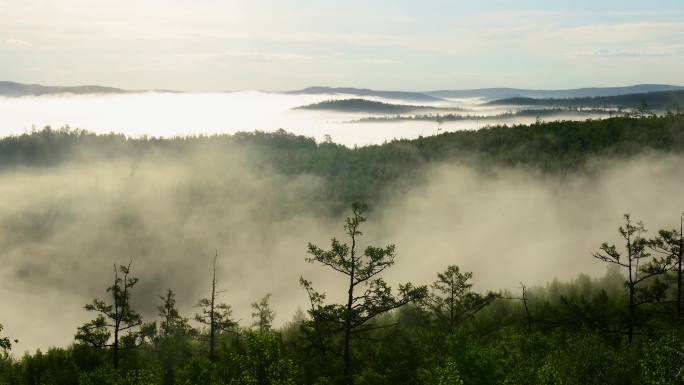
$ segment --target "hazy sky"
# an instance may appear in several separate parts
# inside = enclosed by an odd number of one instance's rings
[[[648,82],[684,84],[684,1],[581,0],[563,1],[351,0],[343,1],[263,0],[235,1],[195,0],[0,0],[0,79],[60,85],[98,84],[132,88],[164,88],[190,90],[289,89],[315,85],[350,86],[415,90],[501,86],[548,88],[630,84]]]

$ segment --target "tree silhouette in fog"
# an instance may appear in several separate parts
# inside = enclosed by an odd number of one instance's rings
[[[113,284],[106,289],[111,296],[111,303],[96,298],[84,307],[87,311],[99,313],[95,319],[79,327],[75,336],[76,340],[98,348],[110,347],[112,352],[112,360],[114,369],[118,368],[121,351],[137,347],[145,338],[151,334],[150,327],[143,327],[142,317],[130,307],[131,289],[137,284],[138,278],[131,276],[131,262],[127,265],[114,265]]]
[[[448,331],[453,332],[457,326],[466,320],[471,318],[493,300],[498,297],[493,293],[489,293],[484,296],[471,290],[473,285],[471,282],[472,272],[461,272],[458,266],[450,264],[444,272],[438,273],[438,278],[431,287],[431,291],[429,295],[425,297],[425,303],[432,312],[438,324]]]
[[[301,279],[301,284],[306,290],[312,303],[309,313],[312,319],[305,325],[315,330],[324,324],[329,326],[317,332],[328,333],[335,331],[342,333],[342,355],[343,365],[342,382],[349,384],[353,384],[353,377],[351,357],[351,347],[352,339],[367,331],[374,330],[377,326],[367,324],[377,316],[424,297],[427,291],[426,287],[415,287],[409,283],[399,286],[399,293],[396,297],[389,286],[379,275],[394,264],[396,253],[394,244],[383,247],[367,246],[363,252],[359,252],[358,242],[361,235],[360,226],[366,220],[365,213],[367,205],[355,202],[352,206],[352,216],[346,218],[344,228],[350,243],[343,243],[332,237],[330,249],[326,250],[309,243],[307,252],[311,255],[306,260],[311,263],[318,263],[343,275],[347,283],[347,299],[345,304],[323,304],[325,296],[315,291],[311,282]]]
[[[195,320],[209,327],[209,358],[213,361],[217,360],[216,353],[216,338],[218,334],[231,330],[237,326],[237,323],[231,318],[232,314],[232,310],[230,306],[224,303],[217,302],[217,296],[224,291],[217,290],[216,265],[218,254],[216,253],[212,261],[212,271],[211,292],[209,297],[200,299],[195,307],[200,308],[200,312],[195,315]]]
[[[258,332],[262,334],[269,332],[271,330],[273,321],[275,318],[275,312],[271,309],[269,301],[270,301],[271,294],[269,293],[263,297],[260,301],[252,303],[253,312],[252,313],[252,317],[254,320],[252,326],[257,328]]]

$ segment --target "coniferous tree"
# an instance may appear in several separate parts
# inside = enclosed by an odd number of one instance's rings
[[[652,250],[667,258],[671,258],[673,263],[671,268],[674,275],[676,299],[675,300],[676,315],[681,318],[684,314],[684,303],[682,281],[683,277],[684,247],[684,236],[683,232],[684,222],[684,214],[680,218],[680,226],[679,230],[660,230],[658,236],[652,240],[649,244]]]
[[[454,265],[450,265],[444,272],[438,273],[438,279],[432,285],[430,294],[425,297],[427,305],[434,315],[437,321],[449,332],[453,332],[459,324],[472,317],[494,299],[497,297],[493,292],[483,296],[470,290],[473,285],[471,282],[472,272],[461,272],[458,266]]]
[[[157,307],[160,319],[161,317],[160,326],[161,336],[167,336],[172,335],[178,332],[184,332],[190,329],[188,319],[181,316],[180,315],[176,307],[176,300],[175,298],[176,294],[170,289],[168,289],[165,295],[158,297],[162,300],[162,304]]]
[[[353,384],[353,378],[351,356],[351,343],[353,338],[362,332],[375,329],[367,323],[379,315],[400,307],[412,301],[423,298],[428,290],[425,286],[416,288],[411,284],[400,285],[398,297],[393,294],[390,287],[379,275],[394,264],[396,253],[394,244],[383,247],[367,246],[363,253],[359,253],[358,239],[362,234],[358,227],[366,220],[364,213],[367,209],[366,204],[354,203],[352,207],[352,216],[346,218],[344,228],[351,244],[342,243],[333,237],[330,250],[324,250],[310,243],[308,245],[308,252],[311,256],[306,259],[309,263],[317,262],[343,275],[347,283],[347,299],[345,304],[323,304],[325,296],[313,290],[312,283],[300,278],[300,282],[312,300],[312,307],[309,312],[312,319],[306,324],[314,328],[326,325],[324,332],[336,331],[342,334],[343,383]]]
[[[190,336],[192,331],[187,318],[182,317],[176,307],[176,295],[171,289],[167,289],[165,295],[159,296],[162,302],[157,308],[160,319],[160,328],[158,337],[155,341],[155,346],[161,366],[162,382],[163,385],[174,385],[177,381],[176,377],[178,369],[187,359],[190,355]]]
[[[130,276],[132,262],[127,265],[114,265],[114,277],[112,285],[106,289],[111,295],[111,303],[95,298],[92,303],[85,305],[84,310],[99,313],[95,319],[78,328],[75,338],[79,341],[97,348],[111,347],[112,357],[114,370],[118,368],[121,350],[133,348],[139,344],[136,340],[145,338],[149,333],[149,327],[143,327],[142,317],[130,306],[131,290],[138,281],[138,278]],[[130,341],[126,346],[122,346],[122,340],[125,332]]]
[[[666,273],[672,266],[672,256],[654,257],[648,252],[648,246],[654,243],[642,237],[646,230],[642,222],[633,223],[630,214],[624,214],[625,225],[617,228],[625,243],[625,254],[619,252],[615,245],[602,244],[599,252],[593,253],[593,257],[605,262],[617,265],[626,270],[627,280],[625,284],[628,290],[627,321],[627,330],[628,340],[631,345],[639,317],[637,307],[659,301],[663,297],[666,287],[660,283],[657,277]]]
[[[269,332],[272,327],[272,323],[275,317],[275,313],[270,307],[269,301],[272,294],[269,293],[262,298],[259,302],[255,302],[251,305],[254,310],[251,317],[255,320],[251,326],[256,327],[260,334],[264,334]]]

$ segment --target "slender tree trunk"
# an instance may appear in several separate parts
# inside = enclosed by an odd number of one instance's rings
[[[450,280],[450,316],[449,329],[450,333],[453,333],[455,326],[455,313],[454,309],[455,305],[455,297],[454,288],[455,284],[453,276],[452,276]]]
[[[212,276],[212,289],[210,307],[210,360],[215,362],[215,313],[214,306],[215,308],[216,286],[216,255],[213,261]]]
[[[352,244],[350,256],[351,256],[351,262],[350,279],[348,293],[348,299],[346,309],[344,332],[344,349],[343,353],[344,369],[343,373],[345,382],[349,385],[353,385],[353,377],[351,374],[351,366],[350,349],[352,312],[355,269],[355,233],[356,229],[355,226],[352,230]]]
[[[526,314],[527,321],[528,333],[532,333],[532,320],[528,305],[528,302],[526,289],[524,285],[522,287],[522,297],[525,310]]]
[[[119,311],[120,305],[118,295],[119,295],[116,289],[112,291],[114,298],[115,319],[114,330],[114,342],[112,347],[113,351],[113,365],[115,370],[119,369],[118,368],[119,354],[119,334],[121,319],[122,318],[123,306],[121,312]],[[115,275],[114,288],[116,288],[118,284],[118,273],[116,263],[114,266]],[[124,289],[125,287],[125,281],[124,283]]]
[[[629,290],[628,329],[628,342],[630,346],[632,344],[634,328],[635,299],[635,286],[633,276],[632,267],[633,259],[631,243],[631,238],[628,234],[627,238],[628,260],[628,268],[629,282],[628,286]]]
[[[119,335],[118,325],[115,329],[114,334],[113,354],[113,358],[114,368],[116,371],[118,368],[118,363],[119,359],[118,355],[119,351],[119,341],[118,343],[119,338],[118,333]]]
[[[684,225],[684,217],[680,217],[680,235],[678,255],[677,281],[677,313],[678,317],[682,317],[682,261],[684,253],[684,235],[682,232]]]

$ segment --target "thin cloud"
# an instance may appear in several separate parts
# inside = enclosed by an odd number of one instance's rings
[[[370,59],[364,59],[360,61],[363,63],[374,64],[383,65],[400,64],[401,62],[397,60],[390,59],[376,58],[372,58]]]
[[[9,38],[4,40],[5,46],[7,46],[13,48],[26,48],[31,47],[31,43],[25,40],[18,39],[14,38]],[[1,12],[1,7],[0,10]]]
[[[684,22],[636,22],[634,23],[602,24],[581,26],[565,28],[558,31],[554,36],[567,41],[582,41],[594,44],[599,44],[603,43],[632,45],[639,42],[668,41],[682,41],[684,38]]]
[[[568,56],[584,56],[607,57],[646,57],[673,56],[684,55],[684,45],[673,45],[675,46],[657,47],[646,47],[629,49],[611,49],[607,48],[584,51],[577,51],[568,53]]]
[[[229,58],[261,59],[276,60],[283,60],[287,61],[300,60],[304,60],[316,58],[321,56],[296,53],[280,53],[258,52],[223,52],[211,56],[212,59]]]

